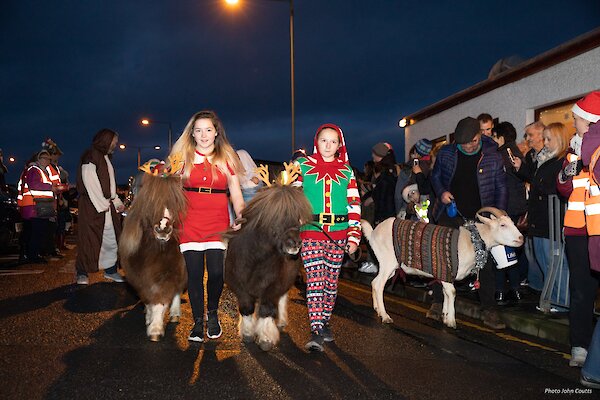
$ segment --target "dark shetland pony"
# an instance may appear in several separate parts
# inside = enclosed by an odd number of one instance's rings
[[[262,190],[248,203],[242,214],[242,225],[238,231],[230,231],[224,236],[229,239],[225,261],[224,280],[237,297],[240,315],[239,331],[244,342],[256,342],[263,351],[271,350],[279,341],[279,329],[283,329],[287,324],[287,292],[293,284],[301,266],[300,250],[301,244],[299,229],[303,223],[312,219],[312,209],[301,189],[287,185],[276,185]],[[258,309],[255,316],[256,305]]]
[[[170,304],[170,322],[178,322],[180,315],[180,295],[187,286],[187,273],[183,257],[180,251],[175,226],[179,226],[186,207],[186,200],[182,187],[181,178],[177,176],[168,176],[164,177],[144,174],[141,188],[127,214],[119,244],[119,252],[121,263],[126,273],[127,280],[137,292],[141,300],[145,305],[145,317],[147,328],[147,335],[151,341],[158,341],[164,334],[164,315],[166,308]]]

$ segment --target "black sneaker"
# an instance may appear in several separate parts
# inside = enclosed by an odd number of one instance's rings
[[[305,344],[305,348],[307,351],[314,352],[322,352],[324,349],[323,345],[324,343],[324,339],[322,334],[319,334],[315,332],[311,332],[311,339]]]
[[[322,332],[323,341],[326,342],[332,342],[335,340],[331,331],[331,328],[329,323],[328,323],[324,325],[321,334]]]
[[[219,321],[218,316],[217,310],[213,310],[208,312],[207,329],[207,334],[208,338],[213,339],[219,338],[222,334],[222,329]]]
[[[194,342],[203,342],[204,340],[204,326],[202,318],[197,318],[193,327],[188,337],[188,340]]]

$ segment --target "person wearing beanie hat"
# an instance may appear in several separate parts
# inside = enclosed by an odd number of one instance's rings
[[[294,185],[301,186],[313,209],[313,221],[301,227],[300,235],[302,239],[301,256],[306,274],[307,305],[311,336],[304,348],[309,351],[323,351],[324,342],[330,342],[334,340],[331,332],[330,319],[336,301],[339,273],[344,259],[344,248],[350,254],[354,253],[360,244],[361,234],[360,220],[361,216],[360,196],[353,171],[349,164],[343,132],[336,124],[324,124],[317,129],[314,140],[314,151],[312,155],[297,158],[294,163],[300,168],[300,173]]]
[[[373,146],[372,151],[373,155],[378,157],[381,158],[385,157],[390,151],[391,150],[393,150],[391,145],[385,142],[380,142]]]
[[[421,157],[429,155],[432,149],[432,142],[428,139],[419,139],[415,144],[415,150],[418,154]]]
[[[504,210],[507,206],[508,194],[503,160],[493,140],[489,139],[490,145],[482,142],[479,123],[475,118],[467,117],[458,122],[454,133],[455,143],[443,145],[438,153],[431,175],[431,182],[436,195],[431,215],[434,222],[439,225],[458,228],[463,224],[463,219],[459,216],[452,218],[447,215],[446,207],[453,202],[464,218],[475,219],[475,214],[480,208],[489,206]],[[491,256],[481,271],[479,278],[481,282],[479,293],[482,310],[483,324],[493,329],[502,329],[506,326],[501,320],[496,310],[497,306],[495,298],[495,265]],[[437,284],[434,288],[434,302],[427,316],[435,319],[440,317],[442,297],[440,288]]]

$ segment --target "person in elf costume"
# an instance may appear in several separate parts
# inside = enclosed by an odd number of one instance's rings
[[[301,174],[294,185],[301,186],[313,209],[313,221],[303,226],[301,230],[302,244],[301,255],[306,273],[306,297],[311,330],[311,338],[305,347],[308,351],[323,351],[323,344],[334,340],[329,323],[336,299],[339,274],[345,249],[350,255],[357,250],[361,238],[360,219],[360,198],[354,174],[349,164],[342,129],[333,124],[325,124],[318,128],[314,141],[313,155],[298,158],[294,163],[300,167]]]

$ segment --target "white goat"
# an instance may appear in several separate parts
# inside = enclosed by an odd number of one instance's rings
[[[395,218],[389,218],[378,225],[375,229],[365,220],[361,221],[364,236],[369,242],[379,262],[379,272],[372,282],[373,307],[381,318],[383,323],[393,323],[392,319],[386,312],[383,299],[383,293],[385,284],[394,274],[399,265],[394,249],[393,226]],[[491,248],[498,245],[520,247],[524,241],[522,235],[504,211],[491,207],[484,207],[477,212],[477,218],[482,222],[475,225],[488,253]],[[475,251],[470,232],[465,227],[460,227],[458,241],[458,266],[456,275],[453,280],[460,281],[473,272],[476,264]],[[442,318],[445,325],[452,328],[456,328],[455,311],[454,305],[455,299],[455,288],[452,282],[441,282],[444,296],[442,312]],[[433,277],[432,275],[415,268],[410,268],[402,263],[401,267],[406,274],[427,277]],[[490,218],[484,217],[480,213],[486,211],[492,213]]]

